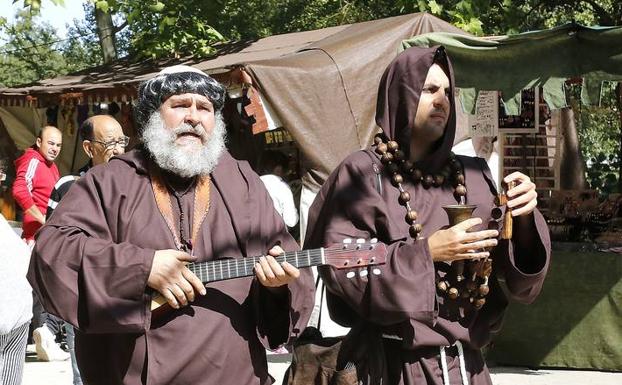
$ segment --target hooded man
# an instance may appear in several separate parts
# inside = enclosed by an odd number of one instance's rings
[[[525,303],[532,302],[540,290],[549,264],[550,242],[545,221],[536,209],[537,197],[534,184],[523,173],[513,173],[504,178],[505,183],[517,185],[507,191],[507,207],[513,210],[514,232],[511,240],[497,240],[505,208],[495,206],[496,186],[485,162],[480,158],[456,156],[450,153],[455,134],[454,87],[451,65],[442,47],[408,49],[398,56],[387,68],[380,82],[376,120],[383,132],[376,137],[374,147],[350,155],[330,176],[310,209],[308,234],[304,246],[316,247],[332,243],[344,238],[376,238],[388,247],[387,263],[354,276],[326,267],[318,268],[327,288],[327,303],[332,318],[339,323],[376,336],[375,346],[367,347],[366,360],[351,358],[357,365],[345,370],[356,370],[360,379],[369,384],[492,384],[480,349],[490,341],[491,333],[498,330],[508,299],[500,287],[499,279],[504,277],[509,298]],[[464,203],[476,206],[472,218],[451,227],[442,206]],[[352,341],[355,346],[370,342],[369,337]],[[370,358],[380,355],[380,366]],[[348,356],[340,358],[340,365],[348,362]]]
[[[76,326],[76,354],[83,381],[89,384],[271,384],[264,349],[283,345],[306,324],[312,305],[313,284],[310,272],[300,271],[288,263],[277,263],[273,257],[285,250],[296,250],[296,243],[288,234],[259,178],[246,163],[233,159],[225,149],[225,127],[221,113],[225,97],[224,87],[207,75],[191,67],[175,66],[164,70],[140,86],[136,111],[143,146],[111,159],[105,167],[95,167],[74,184],[38,236],[28,277],[49,311]],[[241,269],[247,277],[231,280]],[[215,281],[204,285],[196,275]],[[260,259],[238,259],[269,254]]]

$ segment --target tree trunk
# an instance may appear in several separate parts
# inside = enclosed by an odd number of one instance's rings
[[[95,6],[95,15],[97,31],[99,38],[104,63],[109,63],[117,58],[115,42],[115,28],[112,19],[111,12],[105,12]]]
[[[618,162],[618,192],[622,193],[622,82],[618,82],[616,89],[617,98],[617,104],[620,121],[620,144],[618,156],[617,158]]]
[[[573,108],[564,108],[558,111],[559,121],[557,129],[562,131],[562,140],[559,157],[560,161],[560,188],[563,190],[581,190],[586,188],[587,184],[585,178],[585,164],[580,149],[577,128],[575,124],[575,118]]]

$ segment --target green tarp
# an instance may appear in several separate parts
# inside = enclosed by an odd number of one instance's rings
[[[554,250],[550,270],[540,295],[532,305],[511,304],[505,316],[504,323],[499,335],[494,338],[486,359],[502,365],[537,367],[557,367],[622,371],[622,254],[577,249],[573,251]]]
[[[622,27],[586,27],[575,24],[568,24],[549,30],[536,31],[513,35],[488,38],[480,38],[441,32],[430,33],[417,36],[403,42],[402,50],[416,45],[426,47],[437,45],[445,46],[453,62],[457,86],[461,88],[461,96],[465,110],[474,111],[476,94],[480,90],[501,90],[508,114],[518,114],[521,90],[538,86],[543,88],[543,96],[550,108],[560,108],[566,106],[564,86],[566,79],[582,77],[584,81],[582,98],[586,102],[598,102],[601,82],[605,80],[614,81],[622,81]]]

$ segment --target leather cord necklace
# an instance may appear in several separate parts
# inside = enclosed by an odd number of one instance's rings
[[[192,248],[196,243],[202,223],[209,211],[210,205],[210,194],[211,182],[209,176],[199,176],[196,181],[195,190],[193,216],[193,222],[191,228],[191,236],[189,240],[182,239],[181,229],[177,229],[176,223],[173,218],[173,213],[171,199],[172,197],[164,181],[161,173],[158,167],[150,162],[149,171],[150,180],[157,206],[167,225],[173,237],[177,249],[188,252],[192,254]],[[180,211],[180,215],[183,215],[183,211]]]

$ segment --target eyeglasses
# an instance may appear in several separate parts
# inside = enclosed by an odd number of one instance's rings
[[[101,144],[107,150],[112,150],[117,146],[124,148],[128,145],[130,138],[126,136],[125,135],[122,139],[104,142],[95,140],[91,140],[91,142],[93,142]]]

